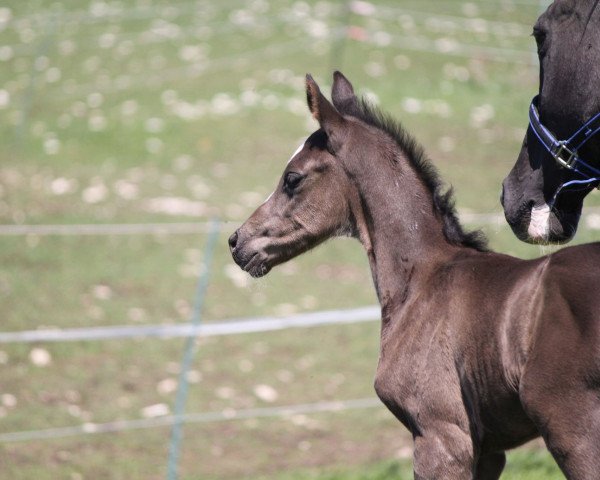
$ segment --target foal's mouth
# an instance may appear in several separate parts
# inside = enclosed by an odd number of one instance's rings
[[[259,278],[266,275],[270,270],[269,266],[262,260],[259,252],[256,252],[245,264],[240,266],[243,270],[247,272],[254,278]]]
[[[254,278],[259,278],[264,276],[269,272],[271,268],[262,257],[261,252],[256,252],[247,259],[234,250],[232,252],[232,256],[237,265],[243,270],[250,274]]]

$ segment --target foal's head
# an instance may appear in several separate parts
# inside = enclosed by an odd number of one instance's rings
[[[456,216],[451,191],[443,192],[443,184],[421,148],[401,126],[365,102],[358,100],[349,81],[340,73],[335,72],[332,93],[333,105],[324,97],[312,77],[307,76],[306,90],[309,109],[320,126],[298,149],[289,161],[275,191],[228,240],[234,261],[254,277],[265,275],[271,268],[304,252],[335,235],[350,235],[359,239],[369,254],[374,254],[376,248],[403,249],[421,249],[424,244],[439,247],[446,244],[486,251],[485,240],[476,232],[464,232]],[[380,247],[386,242],[375,240],[375,230],[395,246]]]
[[[312,248],[334,235],[354,235],[355,225],[351,213],[351,204],[357,200],[356,190],[338,159],[352,148],[352,135],[357,129],[353,122],[343,117],[338,111],[322,94],[311,76],[307,74],[306,87],[308,106],[313,116],[319,123],[320,128],[308,137],[289,160],[277,186],[272,194],[229,239],[230,250],[237,264],[254,277],[259,277],[268,273],[273,266],[284,262]],[[336,71],[332,95],[335,103],[339,105],[356,101],[351,84]]]

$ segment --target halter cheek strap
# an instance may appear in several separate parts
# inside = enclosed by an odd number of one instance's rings
[[[571,137],[566,140],[559,140],[541,123],[538,110],[539,95],[533,98],[529,110],[529,123],[532,130],[542,145],[560,166],[568,169],[580,175],[584,179],[576,179],[562,183],[558,188],[554,196],[552,203],[555,201],[560,191],[569,186],[576,185],[588,185],[595,182],[600,182],[600,169],[593,167],[581,159],[578,154],[578,150],[588,141],[598,133],[600,132],[600,112],[583,124]]]

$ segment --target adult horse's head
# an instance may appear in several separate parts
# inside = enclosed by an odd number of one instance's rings
[[[584,198],[600,181],[600,110],[600,0],[555,0],[534,26],[534,35],[537,43],[540,66],[540,84],[539,93],[530,106],[530,123],[517,162],[503,183],[502,202],[506,218],[518,238],[531,243],[561,243],[569,241],[576,232]]]
[[[334,106],[323,96],[314,80],[307,74],[306,87],[308,106],[313,116],[319,123],[320,128],[307,138],[291,157],[275,190],[271,195],[229,239],[230,250],[234,259],[239,266],[255,277],[266,275],[273,266],[284,262],[304,252],[335,235],[353,235],[356,223],[351,217],[352,204],[359,201],[351,181],[336,156],[344,156],[349,148],[353,122],[343,117]],[[335,105],[352,108],[352,103],[356,101],[351,84],[337,71],[334,80],[332,97]]]

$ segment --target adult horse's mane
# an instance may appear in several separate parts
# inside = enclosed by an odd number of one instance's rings
[[[473,248],[479,251],[488,251],[487,239],[481,230],[466,232],[463,228],[458,219],[452,187],[446,189],[444,183],[441,179],[437,170],[428,158],[422,146],[404,128],[401,123],[366,100],[362,98],[356,103],[343,102],[337,106],[341,114],[352,116],[367,124],[385,132],[395,141],[404,153],[427,188],[431,191],[435,211],[443,220],[443,232],[447,240],[453,244]]]

